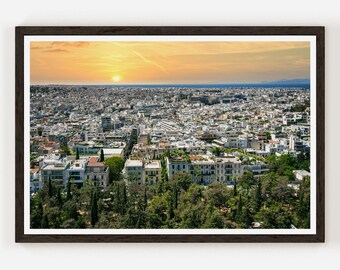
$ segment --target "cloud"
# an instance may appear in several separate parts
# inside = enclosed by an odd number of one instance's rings
[[[32,47],[29,49],[33,50],[42,50],[47,48],[49,47],[35,46],[31,46]]]
[[[51,44],[54,48],[55,46],[64,47],[86,47],[90,45],[90,42],[81,42],[83,41],[79,42],[60,42],[56,41],[58,42],[52,42]]]
[[[134,50],[131,50],[134,54],[141,58],[144,62],[149,63],[157,67],[162,71],[165,73],[169,73],[165,70],[166,69],[157,63],[158,62],[152,61],[150,60],[145,58],[143,55],[138,52]]]
[[[51,49],[43,51],[46,53],[59,53],[57,52],[63,53],[70,52],[68,50],[64,49]]]

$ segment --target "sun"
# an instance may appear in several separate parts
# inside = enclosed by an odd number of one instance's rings
[[[113,81],[115,82],[119,82],[121,79],[120,75],[114,75],[112,78]]]

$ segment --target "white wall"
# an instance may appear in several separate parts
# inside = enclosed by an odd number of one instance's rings
[[[68,269],[72,267],[78,269],[104,269],[108,267],[118,269],[180,269],[184,267],[188,269],[243,269],[247,267],[254,269],[292,269],[337,268],[340,251],[340,198],[338,194],[340,189],[339,172],[337,174],[339,146],[337,139],[340,129],[338,120],[340,93],[339,81],[340,39],[340,21],[338,1],[332,0],[287,0],[283,1],[261,0],[216,1],[212,0],[199,1],[195,0],[131,0],[80,1],[60,0],[56,1],[36,0],[18,1],[20,0],[2,1],[0,11],[1,32],[0,41],[0,137],[1,151],[0,160],[0,263],[2,269],[21,267],[25,269]],[[220,25],[224,26],[233,25],[239,26],[254,25],[326,25],[326,213],[326,244],[90,244],[14,244],[14,176],[15,172],[14,127],[15,82],[14,77],[14,27],[18,25],[85,25],[155,25]]]

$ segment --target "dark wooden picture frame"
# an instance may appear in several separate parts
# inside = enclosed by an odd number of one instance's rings
[[[16,68],[15,72],[16,80],[16,157],[15,204],[16,212],[15,217],[16,223],[15,236],[16,242],[325,242],[325,236],[325,123],[325,32],[324,27],[200,27],[32,27],[25,26],[16,28]],[[24,230],[24,174],[24,118],[24,36],[35,36],[81,35],[91,36],[106,35],[123,35],[170,36],[174,35],[181,36],[185,35],[216,36],[221,35],[250,36],[316,36],[316,42],[316,126],[316,140],[317,144],[316,151],[316,234],[261,234],[257,235],[251,234],[127,234],[85,234],[89,231],[84,229],[84,234],[63,234],[61,229],[61,234],[26,234]]]

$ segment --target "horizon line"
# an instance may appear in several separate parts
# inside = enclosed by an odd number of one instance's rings
[[[123,84],[107,83],[83,83],[85,84],[77,83],[49,83],[43,84],[45,83],[30,84],[30,86],[113,86],[117,87],[132,86],[165,86],[163,85],[169,86],[174,85],[172,86],[184,85],[182,86],[188,85],[192,86],[197,85],[197,86],[202,85],[212,86],[217,85],[304,85],[309,84],[310,86],[310,81],[308,82],[298,82],[280,81],[277,81],[273,82],[253,82],[231,83],[127,83]]]

